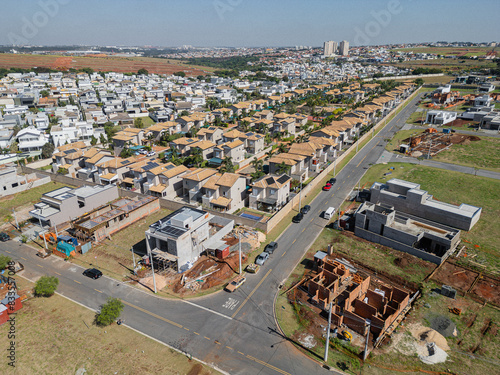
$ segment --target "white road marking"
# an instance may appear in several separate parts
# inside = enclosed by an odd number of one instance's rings
[[[223,307],[230,310],[234,310],[234,309],[240,302],[241,301],[232,298],[228,298],[228,300],[221,306]]]

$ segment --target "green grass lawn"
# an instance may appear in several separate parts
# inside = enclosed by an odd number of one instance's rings
[[[480,137],[481,141],[473,141],[468,144],[456,145],[445,151],[441,152],[434,157],[433,160],[445,162],[467,166],[473,168],[475,167],[500,172],[500,139],[491,137]]]
[[[421,125],[422,121],[422,119],[425,115],[425,112],[423,111],[419,112],[413,112],[407,120],[406,123],[416,125]]]
[[[55,182],[49,182],[49,183],[24,191],[16,194],[10,195],[0,199],[0,220],[5,221],[12,213],[13,208],[17,209],[23,206],[36,203],[40,200],[42,194],[49,192],[68,185]]]
[[[146,128],[154,124],[155,124],[154,120],[148,116],[146,117],[140,117],[142,121],[144,129],[145,128]]]
[[[92,323],[95,316],[94,312],[59,295],[54,295],[49,298],[30,298],[23,302],[23,308],[15,314],[16,346],[16,369],[11,368],[5,355],[0,364],[0,373],[5,374],[29,375],[34,374],[76,374],[78,369],[85,369],[80,373],[95,374],[138,374],[142,373],[159,374],[214,374],[219,373],[171,349],[124,326],[113,324],[104,328],[98,327]],[[20,290],[28,292],[33,289],[34,284],[20,277],[15,278]],[[9,324],[5,324],[0,327],[1,345],[7,350]]]
[[[474,261],[486,265],[490,271],[500,271],[500,244],[498,240],[500,236],[500,227],[497,222],[500,215],[500,180],[492,179],[434,168],[402,163],[390,163],[372,166],[362,178],[361,183],[370,186],[374,181],[383,182],[393,178],[398,178],[420,184],[422,189],[427,191],[440,201],[457,205],[465,203],[482,208],[481,218],[470,232],[462,231],[461,237],[470,242],[471,252],[477,253]],[[390,167],[394,167],[394,171],[389,171]],[[393,174],[385,176],[383,175],[389,172]]]

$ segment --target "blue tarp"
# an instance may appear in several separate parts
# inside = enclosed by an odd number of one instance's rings
[[[62,241],[57,244],[57,250],[63,253],[67,256],[70,256],[71,252],[75,250],[75,248],[71,245],[68,243]]]

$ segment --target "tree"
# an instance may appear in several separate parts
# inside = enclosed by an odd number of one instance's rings
[[[282,143],[278,146],[277,150],[281,153],[284,153],[288,151],[288,150],[285,144],[283,143]]]
[[[48,297],[52,296],[55,292],[59,284],[59,281],[57,277],[53,276],[43,276],[39,278],[35,285],[35,295],[39,297]]]
[[[277,171],[276,169],[277,174],[289,174],[290,168],[290,166],[286,165],[284,161],[277,166]]]
[[[96,316],[95,321],[97,325],[102,326],[106,326],[112,324],[120,315],[123,310],[124,306],[123,302],[119,299],[110,297],[105,304],[101,306],[100,311]]]
[[[220,169],[219,169],[221,173],[234,173],[235,171],[235,167],[232,161],[231,157],[228,156],[223,159]]]
[[[51,158],[54,152],[55,147],[52,143],[48,142],[44,144],[42,148],[41,155],[43,159]]]
[[[189,116],[189,112],[186,110],[182,110],[184,111],[181,111],[179,115],[180,117]]]
[[[124,147],[126,148],[123,148],[120,154],[120,157],[123,158],[127,158],[132,156],[133,154],[132,149],[131,151],[128,147]]]
[[[254,181],[261,177],[265,174],[263,170],[263,160],[255,159],[251,161],[251,163],[256,172],[251,173],[252,180],[254,180]]]
[[[139,117],[134,120],[134,126],[137,128],[142,129],[144,126],[144,122],[143,124],[142,118]]]
[[[138,70],[138,75],[147,75],[149,74],[148,70],[147,70],[143,68],[142,68]]]
[[[96,145],[98,140],[97,139],[93,134],[90,141],[90,143],[92,146]]]
[[[415,79],[414,82],[417,86],[420,86],[424,84],[424,80],[423,79],[419,77],[420,78]]]
[[[105,135],[101,133],[100,135],[100,139],[99,139],[101,144],[104,145],[108,144],[107,143],[107,140],[105,136],[103,136]]]
[[[180,77],[184,77],[186,76],[185,72],[179,71],[172,74],[175,74],[173,75]]]
[[[0,255],[0,270],[2,270],[6,268],[9,264],[10,261],[11,263],[11,258],[7,256],[3,255]]]
[[[271,150],[267,152],[266,153],[265,160],[269,160],[274,154],[274,152],[275,151]]]
[[[48,97],[50,94],[51,93],[47,90],[42,90],[41,92],[40,90],[40,95],[44,98]]]

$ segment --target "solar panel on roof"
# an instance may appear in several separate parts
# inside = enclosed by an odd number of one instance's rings
[[[276,181],[281,184],[286,183],[289,179],[289,178],[286,174],[282,176]]]
[[[148,162],[144,167],[143,165],[143,169],[146,171],[148,171],[159,166],[159,164],[155,162]]]
[[[244,135],[251,136],[255,133],[251,132],[249,132]]]
[[[266,183],[269,184],[269,185],[274,183],[274,178],[270,177],[266,179]]]

